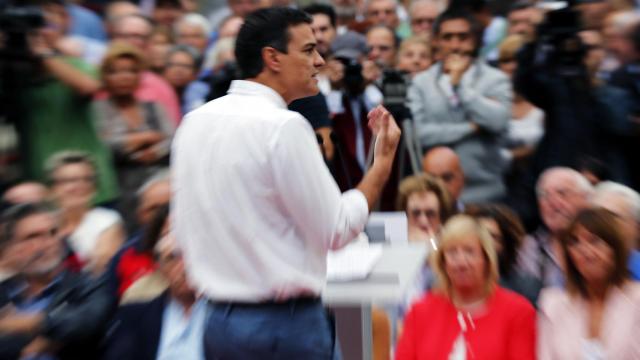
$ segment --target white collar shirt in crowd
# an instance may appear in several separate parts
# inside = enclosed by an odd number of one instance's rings
[[[175,234],[182,245],[189,278],[205,296],[215,301],[256,302],[270,300],[280,300],[303,295],[319,295],[325,283],[327,251],[345,246],[364,229],[368,216],[367,200],[359,190],[353,190],[341,194],[322,158],[314,132],[308,122],[299,113],[288,111],[285,101],[272,89],[254,81],[233,81],[228,95],[210,102],[187,115],[178,130],[173,144],[172,171],[174,191],[172,205]]]

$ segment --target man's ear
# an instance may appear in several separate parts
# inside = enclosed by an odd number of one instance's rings
[[[270,70],[274,72],[282,72],[281,53],[273,47],[264,47],[261,52],[264,65],[264,68]]]

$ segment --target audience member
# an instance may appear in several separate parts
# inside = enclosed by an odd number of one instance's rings
[[[138,227],[131,235],[128,242],[121,248],[111,261],[107,275],[110,285],[111,293],[119,299],[123,296],[130,286],[139,279],[155,270],[155,264],[148,245],[157,240],[166,221],[171,193],[169,176],[168,171],[161,171],[152,176],[137,192],[138,198],[138,204],[136,212]]]
[[[159,76],[149,71],[144,71],[141,75],[140,83],[135,94],[136,98],[141,101],[154,101],[161,104],[176,123],[180,122],[181,116],[181,112],[178,97],[167,82]],[[138,15],[129,15],[124,17],[117,19],[114,25],[114,40],[119,40],[128,43],[137,48],[145,54],[149,51],[150,37],[153,32],[153,26],[151,22],[148,18]],[[102,98],[108,95],[103,93]]]
[[[535,306],[542,284],[539,280],[527,274],[523,273],[517,268],[518,254],[526,234],[524,227],[517,216],[511,209],[506,206],[497,204],[481,204],[477,205],[471,204],[465,208],[465,213],[474,217],[488,230],[494,241],[494,245],[498,257],[498,261],[500,277],[500,285],[506,288],[516,292],[525,297]]]
[[[101,68],[103,81],[108,98],[96,102],[95,107],[98,118],[97,125],[102,138],[112,149],[122,194],[118,202],[118,208],[123,215],[129,230],[134,226],[135,192],[149,176],[159,168],[167,165],[172,135],[174,130],[172,121],[165,112],[163,107],[156,102],[144,102],[136,99],[133,94],[139,85],[144,68],[143,55],[135,48],[125,43],[116,43],[110,47]]]
[[[446,187],[452,200],[454,208],[460,212],[464,209],[464,205],[461,201],[461,195],[464,189],[465,183],[465,176],[458,155],[452,149],[445,147],[435,147],[427,152],[424,157],[422,163],[424,172],[442,180]]]
[[[436,245],[436,240],[439,236],[442,225],[456,212],[451,201],[450,195],[440,180],[426,174],[421,174],[408,177],[401,182],[399,187],[396,207],[398,211],[404,211],[408,220],[408,236],[410,242],[425,242],[432,246]]]
[[[412,78],[419,73],[427,70],[433,62],[433,59],[431,45],[429,39],[425,36],[412,36],[402,41],[398,53],[398,61],[397,59],[396,69],[408,73]]]
[[[443,7],[444,3],[443,1],[435,0],[413,0],[411,4],[409,12],[411,28],[413,35],[422,35],[431,37],[434,23],[436,19],[444,9]]]
[[[334,9],[330,5],[322,4],[312,4],[303,9],[305,12],[312,16],[312,29],[317,43],[316,47],[319,52],[325,59],[330,55],[331,45],[337,35],[336,20],[336,14]]]
[[[161,74],[165,67],[167,58],[167,54],[174,43],[171,31],[163,27],[156,27],[153,31],[150,38],[148,50],[146,55],[146,59],[148,63],[149,70],[157,74]]]
[[[379,26],[379,25],[388,27],[394,30],[399,26],[400,22],[398,15],[398,4],[397,0],[369,0],[365,2],[365,15],[370,24],[374,26]]]
[[[16,205],[4,213],[0,250],[0,257],[10,258],[11,269],[17,274],[0,285],[0,295],[4,312],[0,318],[0,359],[53,359],[99,359],[98,347],[102,333],[113,309],[113,304],[103,281],[91,279],[87,275],[67,270],[64,264],[65,250],[58,230],[62,224],[53,209],[42,203]]]
[[[41,8],[45,17],[47,24],[43,31],[49,42],[54,44],[53,49],[64,55],[81,58],[85,62],[94,65],[99,63],[105,51],[105,46],[102,40],[98,40],[81,34],[69,34],[73,19],[70,11],[72,6],[77,7],[75,4],[67,4],[68,0],[37,0],[37,3],[41,4]],[[99,27],[102,24],[98,23]]]
[[[190,13],[185,15],[176,22],[173,28],[175,43],[179,45],[187,45],[195,49],[201,54],[205,53],[209,44],[209,37],[211,33],[211,27],[205,17],[196,13]]]
[[[626,245],[629,250],[629,261],[628,266],[631,277],[635,280],[640,280],[640,253],[638,249],[640,241],[640,195],[632,189],[624,185],[608,181],[606,181],[597,185],[590,200],[591,204],[595,206],[604,208],[612,212],[617,218],[618,228],[625,241]]]
[[[186,114],[191,109],[185,97],[186,91],[190,84],[196,80],[198,71],[200,67],[201,59],[200,53],[195,49],[186,45],[177,45],[170,48],[167,53],[165,65],[162,74],[166,81],[171,85],[178,96],[181,104],[182,114]]]
[[[175,239],[170,233],[162,237],[151,250],[158,265],[158,271],[168,283],[168,289],[159,296],[149,301],[124,305],[119,309],[114,321],[115,328],[107,341],[107,349],[104,360],[112,360],[175,359],[204,360],[203,341],[204,325],[206,318],[206,303],[198,297],[186,278],[182,254]]]
[[[122,18],[132,15],[143,15],[140,7],[128,0],[114,0],[106,4],[104,11],[105,26],[108,35],[110,39],[114,38],[115,34],[115,24]]]
[[[534,3],[527,0],[519,0],[514,3],[509,10],[507,16],[508,24],[507,35],[520,35],[526,40],[530,40],[535,37],[536,27],[542,20],[543,16],[540,9],[537,8]]]
[[[540,175],[536,188],[540,216],[544,225],[537,230],[530,236],[525,239],[519,261],[519,265],[523,271],[542,281],[544,286],[563,286],[565,282],[563,271],[560,237],[567,229],[575,215],[588,205],[587,201],[593,190],[591,184],[578,172],[570,168],[554,167],[547,170]]]
[[[183,7],[181,0],[154,0],[155,3],[152,9],[151,13],[151,17],[154,22],[157,26],[162,26],[170,29],[174,27],[175,23],[185,14],[185,10]]]
[[[585,209],[580,212],[570,225],[566,234],[560,238],[563,261],[566,265],[566,289],[554,288],[542,290],[540,301],[538,352],[539,359],[566,359],[589,358],[633,359],[640,357],[640,349],[635,338],[629,335],[637,332],[640,321],[640,284],[631,281],[627,270],[628,252],[627,243],[617,227],[618,222],[616,215],[604,209]]]
[[[423,299],[412,307],[404,321],[404,328],[396,349],[396,359],[462,359],[471,357],[493,359],[535,359],[535,310],[524,297],[498,286],[498,261],[491,236],[486,229],[470,216],[456,215],[444,225],[438,251],[433,253],[432,264],[438,278],[437,288],[426,294]]]
[[[68,34],[73,36],[76,35],[93,39],[100,42],[106,42],[107,37],[103,23],[99,15],[87,7],[77,3],[74,1],[66,1],[66,5],[67,11],[71,19]]]
[[[449,9],[440,16],[434,25],[434,35],[437,40],[439,53],[443,60],[435,64],[427,71],[416,76],[408,92],[409,105],[412,113],[417,138],[421,147],[425,149],[440,145],[451,146],[458,155],[466,177],[466,187],[460,199],[464,202],[478,202],[499,200],[505,196],[505,187],[502,180],[503,165],[499,158],[499,146],[498,141],[508,125],[512,95],[510,82],[507,76],[476,58],[478,51],[481,31],[471,15],[461,10]]]
[[[51,188],[52,199],[60,209],[59,233],[65,240],[85,268],[98,275],[102,273],[113,256],[124,242],[125,235],[121,217],[116,211],[92,206],[96,188],[96,168],[93,161],[85,152],[64,151],[53,155],[47,162],[47,171]]]
[[[373,26],[366,34],[366,40],[368,52],[367,59],[372,62],[371,66],[377,66],[378,76],[368,76],[366,72],[370,70],[367,69],[367,62],[363,63],[363,68],[365,79],[372,82],[380,79],[381,74],[379,72],[386,69],[392,69],[395,67],[398,44],[397,40],[392,29],[386,26]]]
[[[97,203],[111,201],[117,196],[117,185],[108,150],[100,141],[93,125],[93,114],[91,110],[91,97],[99,90],[101,85],[91,67],[80,59],[58,54],[56,50],[56,45],[45,29],[34,30],[30,36],[33,61],[24,63],[16,72],[4,72],[2,82],[11,89],[11,93],[3,93],[3,110],[6,116],[6,120],[14,124],[18,135],[23,178],[44,181],[45,177],[44,165],[47,158],[56,152],[68,149],[76,149],[90,153],[95,160],[99,171]]]
[[[503,147],[501,153],[509,167],[506,177],[507,186],[513,187],[528,170],[530,159],[534,154],[537,145],[544,133],[544,112],[533,105],[518,93],[514,92],[511,114],[511,120],[508,125],[507,131],[503,138]],[[524,45],[525,39],[520,35],[509,35],[501,44],[499,50],[498,67],[512,79],[517,69],[516,53]]]
[[[226,5],[209,14],[209,22],[214,30],[221,27],[220,26],[222,22],[231,15],[240,17],[244,19],[250,13],[260,8],[262,4],[260,0],[227,0]]]
[[[16,184],[8,188],[2,195],[2,201],[8,205],[14,205],[26,203],[30,203],[43,202],[47,200],[49,195],[49,191],[46,186],[39,182],[25,181]]]
[[[630,112],[632,123],[625,126],[622,130],[627,136],[623,141],[621,157],[626,160],[625,164],[630,175],[630,179],[629,183],[636,189],[640,189],[640,166],[634,155],[637,151],[640,138],[640,123],[638,119],[640,116],[640,90],[638,86],[640,82],[640,17],[636,12],[633,17],[634,21],[632,26],[629,25],[622,38],[616,41],[621,43],[620,55],[621,67],[611,74],[610,84],[625,90],[630,96],[631,107]],[[619,104],[609,104],[615,106]]]

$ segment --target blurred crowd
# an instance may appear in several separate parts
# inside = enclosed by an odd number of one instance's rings
[[[640,12],[631,0],[589,0],[558,10],[556,2],[461,0],[335,0],[318,2],[283,0],[229,0],[223,2],[186,0],[28,0],[0,7],[0,180],[3,212],[0,235],[0,359],[203,359],[202,335],[206,303],[188,283],[179,246],[169,227],[171,139],[185,113],[224,95],[237,75],[234,42],[247,13],[269,6],[299,7],[312,17],[311,27],[324,62],[316,77],[321,93],[289,103],[289,109],[302,113],[316,133],[319,148],[341,191],[354,188],[372,163],[375,138],[367,125],[367,113],[381,103],[390,110],[404,131],[394,170],[376,210],[406,212],[409,242],[425,242],[430,255],[401,304],[374,308],[374,358],[379,359],[462,359],[469,353],[489,359],[640,359],[640,344],[630,335],[640,330],[640,252],[640,163],[635,156],[640,148]]]

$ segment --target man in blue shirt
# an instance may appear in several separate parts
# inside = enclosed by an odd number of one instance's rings
[[[0,359],[24,358],[43,359],[83,359],[96,358],[99,340],[113,308],[113,303],[104,282],[70,271],[65,262],[67,252],[58,234],[59,222],[52,208],[42,203],[16,205],[4,212],[0,242],[0,255],[5,264],[16,275],[0,284]]]

